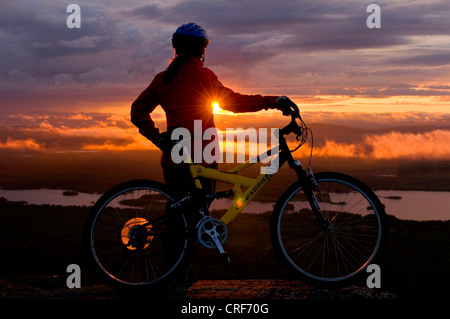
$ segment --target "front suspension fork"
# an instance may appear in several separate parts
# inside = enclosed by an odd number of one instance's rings
[[[318,184],[314,177],[313,173],[310,167],[308,167],[308,170],[303,169],[299,161],[294,161],[295,166],[294,168],[296,172],[303,190],[310,205],[313,213],[317,220],[320,227],[324,232],[329,233],[333,232],[334,228],[324,216],[323,212],[321,211],[320,206],[314,194],[314,190],[318,189]]]

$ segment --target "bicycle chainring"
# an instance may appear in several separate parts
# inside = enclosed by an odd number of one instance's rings
[[[228,237],[228,233],[226,225],[222,221],[218,219],[208,216],[199,222],[197,229],[197,234],[199,242],[204,246],[210,249],[218,248],[213,237],[217,238],[221,245],[223,245]]]

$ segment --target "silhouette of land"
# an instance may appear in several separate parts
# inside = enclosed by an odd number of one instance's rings
[[[73,190],[81,192],[102,193],[118,183],[137,178],[144,178],[163,181],[159,151],[98,152],[65,152],[61,153],[41,152],[13,152],[0,150],[0,187],[6,189],[29,189],[44,188]],[[325,171],[335,171],[349,174],[361,180],[373,189],[388,189],[442,191],[450,191],[450,162],[443,160],[413,160],[409,159],[397,160],[380,160],[356,158],[328,157],[313,156],[311,165],[314,172]],[[274,201],[296,178],[290,169],[285,164],[258,196],[257,200],[264,201]],[[255,177],[259,172],[259,163],[245,170],[244,174]],[[238,164],[220,164],[220,168],[226,169]],[[300,158],[303,165],[307,167],[309,158]]]
[[[74,263],[82,266],[82,284],[88,294],[90,287],[103,285],[84,264],[84,259],[81,247],[83,226],[90,207],[69,207],[45,205],[32,205],[0,199],[0,232],[3,238],[0,245],[0,278],[4,281],[0,286],[0,297],[8,298],[8,292],[16,291],[10,287],[33,287],[51,295],[51,291],[66,288],[67,266]],[[0,184],[2,188],[13,189],[49,188],[102,193],[117,183],[136,178],[148,178],[162,181],[162,173],[159,163],[160,152],[98,152],[68,153],[14,152],[0,151]],[[382,266],[382,290],[401,298],[441,298],[449,296],[450,269],[450,221],[435,221],[421,222],[402,220],[389,216],[390,240],[385,262]],[[269,234],[270,214],[242,214],[229,226],[229,236],[226,245],[232,260],[230,268],[225,270],[216,251],[200,248],[194,264],[202,281],[215,280],[295,280],[282,267],[273,254]],[[360,179],[374,189],[392,189],[449,191],[450,165],[444,161],[406,160],[402,161],[366,160],[355,158],[326,158],[314,157],[312,164],[314,171],[338,171],[350,174]],[[260,201],[276,199],[296,179],[285,166],[257,196]],[[249,176],[259,173],[259,166],[248,170]],[[302,163],[307,164],[307,159],[302,159]]]
[[[45,205],[28,205],[18,202],[9,202],[3,199],[0,202],[0,229],[3,239],[0,245],[0,297],[13,298],[12,293],[21,294],[20,290],[25,288],[27,297],[40,298],[50,298],[54,292],[63,289],[59,297],[53,295],[53,298],[86,298],[90,290],[93,294],[93,298],[112,293],[109,288],[100,292],[91,287],[104,285],[85,264],[82,249],[82,231],[89,207],[68,207]],[[400,220],[390,216],[390,238],[385,261],[381,265],[382,274],[380,294],[401,299],[431,299],[448,297],[450,292],[448,284],[450,277],[448,270],[450,266],[450,221],[433,221],[421,222]],[[295,291],[288,291],[295,280],[281,265],[275,257],[270,242],[269,229],[270,214],[242,214],[229,226],[229,237],[225,246],[231,257],[230,269],[225,269],[217,252],[200,246],[194,264],[201,281],[218,280],[234,281],[243,280],[262,280],[283,281],[286,289],[278,291],[280,299],[303,295],[308,298],[316,298],[330,296],[337,299],[346,296],[353,298],[364,298],[359,293],[365,291],[370,296],[375,297],[374,293],[367,292],[364,281],[352,290],[344,290],[339,298],[339,290],[323,292],[300,284]],[[86,290],[79,291],[80,295],[66,291],[67,267],[71,264],[79,264],[82,272],[81,285]],[[238,297],[246,290],[236,282],[229,282]],[[233,294],[224,288],[221,293],[218,287],[218,294]],[[214,285],[209,288],[207,283],[203,283],[202,289],[213,289]],[[201,292],[196,290],[197,298]],[[32,292],[28,291],[29,287],[33,287]],[[199,286],[192,286],[195,291]]]

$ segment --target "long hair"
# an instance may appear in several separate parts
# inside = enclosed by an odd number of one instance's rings
[[[186,60],[186,56],[184,55],[176,55],[170,62],[170,63],[163,76],[163,79],[164,83],[168,83],[173,79],[180,69]]]

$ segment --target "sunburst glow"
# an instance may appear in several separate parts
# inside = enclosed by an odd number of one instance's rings
[[[213,102],[212,105],[214,114],[215,113],[219,113],[223,110],[220,107],[219,103],[217,102]]]

